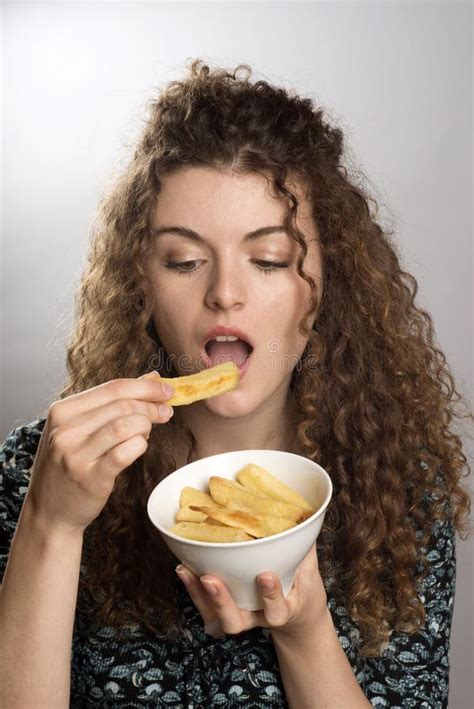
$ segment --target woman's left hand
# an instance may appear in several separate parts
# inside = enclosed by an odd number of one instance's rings
[[[215,637],[225,634],[237,634],[257,626],[272,628],[272,632],[300,639],[326,618],[328,613],[326,592],[319,572],[316,545],[314,544],[297,569],[292,587],[287,597],[284,596],[279,578],[271,572],[260,573],[257,578],[264,605],[263,610],[253,611],[243,610],[238,607],[224,583],[218,577],[205,574],[199,577],[181,564],[176,570],[204,621],[206,631]],[[272,580],[269,587],[264,586],[264,580]]]

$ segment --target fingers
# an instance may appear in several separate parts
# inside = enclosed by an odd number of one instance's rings
[[[236,634],[257,626],[264,627],[276,627],[286,624],[291,615],[289,605],[283,594],[279,579],[275,575],[266,573],[261,575],[265,579],[269,576],[275,581],[271,589],[259,585],[263,597],[264,609],[257,611],[247,611],[239,608],[224,583],[217,577],[206,575],[201,576],[199,580],[195,575],[192,591],[195,595],[191,595],[205,621],[213,618],[217,618],[224,632],[230,634]],[[203,600],[202,587],[207,595],[207,602]]]
[[[241,632],[251,626],[243,627],[242,610],[237,607],[233,598],[223,582],[219,579],[212,576],[204,575],[200,577],[200,582],[208,598],[211,602],[211,606],[220,623],[222,628],[225,633],[236,634]]]
[[[111,434],[109,448],[119,444],[123,439],[118,439],[114,436],[115,432],[120,430],[120,425],[112,422],[122,418],[132,422],[131,416],[138,415],[146,417],[152,423],[164,423],[168,421],[173,413],[173,409],[165,404],[129,399],[118,399],[78,415],[55,429],[51,437],[56,438],[60,437],[66,449],[71,450],[87,447],[86,439],[92,436],[106,426],[106,433]],[[102,448],[90,459],[94,460],[102,455],[106,451]],[[131,435],[142,432],[140,428],[135,431],[129,430]],[[163,405],[164,410],[160,411]]]
[[[217,577],[205,574],[199,578],[193,573],[188,571],[186,577],[179,574],[185,584],[192,599],[204,620],[207,633],[218,622],[224,633],[236,634],[257,626],[262,627],[275,628],[284,627],[293,622],[302,613],[302,599],[297,590],[297,576],[288,597],[284,596],[280,580],[277,575],[270,572],[264,572],[257,577],[258,585],[263,602],[263,610],[249,611],[239,608],[224,583]],[[307,566],[314,565],[315,546],[305,558]]]
[[[97,386],[70,396],[64,399],[53,402],[49,408],[48,417],[51,428],[63,425],[73,418],[91,410],[120,399],[131,399],[154,402],[165,402],[175,394],[173,388],[165,389],[170,385],[162,384],[156,380],[144,379],[123,378],[109,381]]]
[[[105,455],[100,458],[91,465],[87,475],[89,482],[93,484],[93,489],[101,496],[105,495],[108,496],[113,488],[117,475],[131,464],[147,450],[147,440],[141,435],[135,435],[113,448]]]
[[[188,592],[205,623],[205,631],[217,638],[221,635],[223,630],[220,623],[211,600],[204,589],[198,577],[192,572],[181,564],[176,569],[177,575],[185,585]]]
[[[135,435],[142,435],[146,440],[149,436],[152,424],[147,416],[139,414],[112,419],[98,429],[93,431],[85,440],[78,437],[75,445],[71,446],[71,437],[76,429],[60,429],[51,436],[55,453],[60,456],[62,451],[68,451],[62,458],[68,457],[69,459],[76,458],[85,462],[91,463],[121,443]]]
[[[50,437],[49,444],[53,458],[74,476],[81,470],[83,475],[93,470],[105,476],[105,489],[110,486],[110,477],[114,477],[122,470],[144,453],[153,423],[166,423],[173,413],[172,408],[165,404],[129,399],[120,399],[81,414],[70,421],[54,429]],[[166,408],[164,414],[160,407]]]
[[[267,625],[262,611],[245,611],[237,607],[234,600],[223,582],[216,577],[205,575],[199,577],[181,564],[175,569],[179,577],[185,585],[190,596],[204,621],[205,631],[216,638],[220,637],[223,633],[236,634],[253,627]]]

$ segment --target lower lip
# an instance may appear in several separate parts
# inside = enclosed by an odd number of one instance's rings
[[[252,358],[254,351],[253,349],[252,351],[246,359],[238,368],[240,373],[240,377],[239,381],[241,381],[245,375],[249,367],[251,358]],[[207,369],[211,367],[211,361],[207,354],[204,348],[203,358],[205,363],[205,368]]]

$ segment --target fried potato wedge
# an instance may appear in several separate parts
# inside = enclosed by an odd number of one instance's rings
[[[202,504],[209,505],[216,504],[211,495],[205,492],[193,487],[187,486],[182,489],[180,494],[179,503],[180,507],[186,507],[192,504]]]
[[[256,494],[240,484],[228,479],[217,476],[211,476],[209,480],[209,487],[213,501],[227,508],[236,510],[257,512],[260,514],[285,518],[297,523],[305,520],[311,513],[302,507],[278,501],[260,494]]]
[[[206,521],[207,517],[205,514],[191,510],[189,506],[185,506],[180,508],[176,515],[175,522],[195,522],[197,523]]]
[[[169,531],[181,537],[198,541],[211,542],[236,542],[252,540],[252,536],[248,534],[242,529],[235,528],[235,526],[222,526],[204,523],[182,522],[177,522]]]
[[[255,464],[248,464],[241,470],[236,475],[238,482],[247,489],[257,495],[267,496],[276,500],[301,507],[313,514],[315,510],[307,500],[297,492],[288,486],[264,468]]]
[[[205,513],[211,518],[221,522],[231,527],[235,527],[243,530],[254,537],[260,538],[273,535],[286,530],[297,525],[296,523],[288,519],[269,515],[248,513],[240,510],[218,510],[209,507],[192,505],[191,509]]]
[[[169,383],[174,389],[174,396],[165,402],[171,406],[187,405],[196,401],[213,397],[232,390],[236,388],[240,379],[240,372],[234,361],[227,361],[191,375],[169,378],[164,378],[156,371],[148,373],[141,378],[150,378],[165,383]]]
[[[176,522],[208,522],[207,517],[205,514],[192,510],[189,506],[185,506],[180,508],[176,515]],[[220,508],[222,507],[215,504],[217,503],[212,503],[212,507]],[[195,504],[200,504],[198,503],[192,503]]]

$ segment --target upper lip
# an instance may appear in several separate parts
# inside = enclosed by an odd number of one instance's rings
[[[249,336],[244,332],[236,327],[230,326],[215,326],[208,331],[204,338],[202,345],[205,349],[206,344],[212,339],[220,335],[233,335],[246,342],[253,348],[253,343]]]

